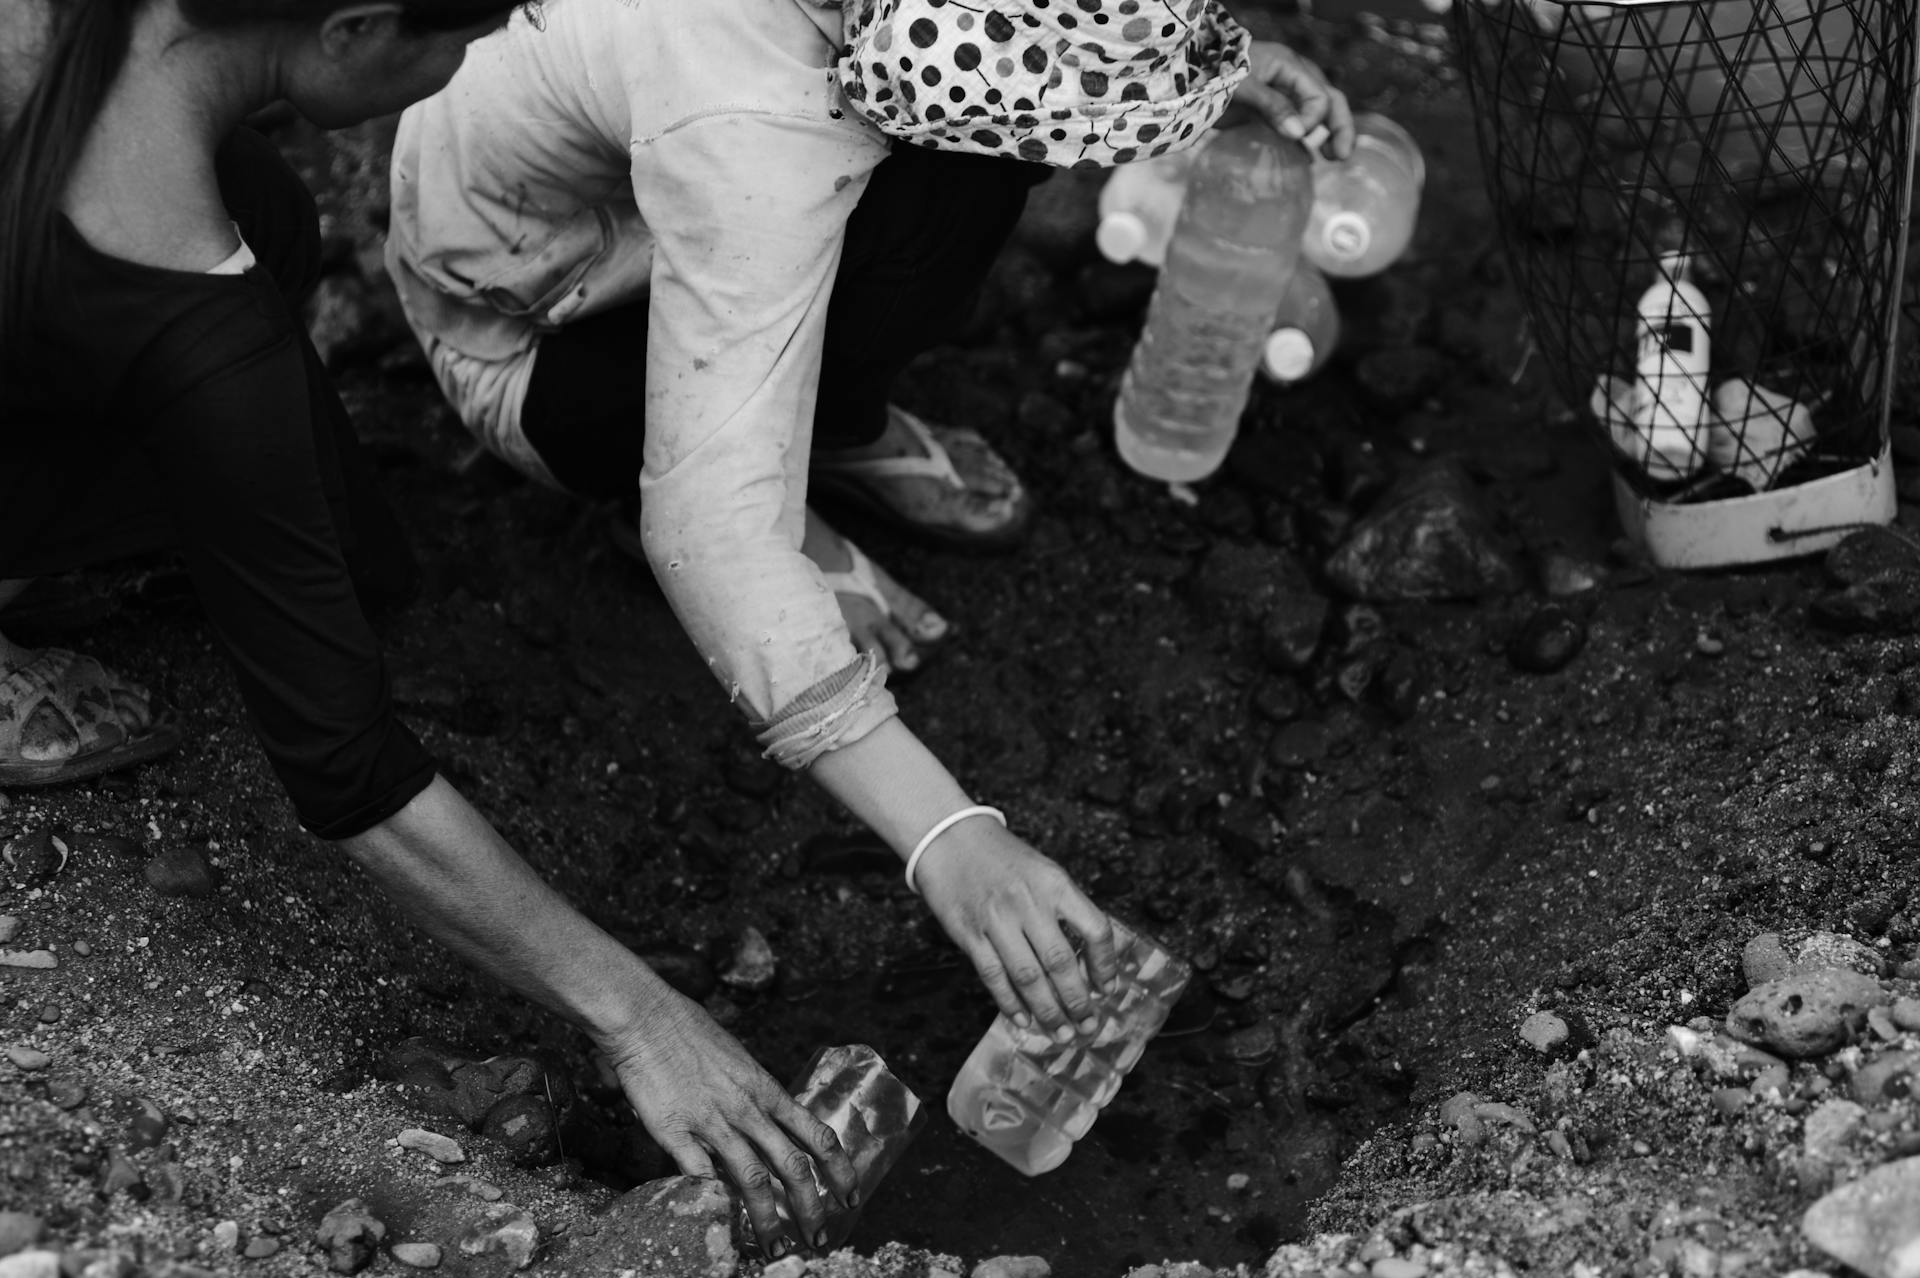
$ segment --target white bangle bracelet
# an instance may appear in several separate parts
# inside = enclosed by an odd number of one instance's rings
[[[918,895],[919,891],[915,878],[918,865],[923,856],[936,839],[954,825],[966,819],[977,816],[990,816],[1004,827],[1008,824],[1005,815],[1001,810],[986,805],[975,805],[960,809],[940,820],[923,835],[910,854],[905,865],[904,875],[907,886]]]

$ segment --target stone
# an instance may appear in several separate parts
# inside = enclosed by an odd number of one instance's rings
[[[1523,1021],[1518,1032],[1521,1040],[1538,1052],[1548,1056],[1566,1044],[1570,1036],[1569,1027],[1563,1019],[1550,1012],[1540,1011],[1532,1014]]]
[[[1822,568],[1836,586],[1856,585],[1888,574],[1920,568],[1920,548],[1897,528],[1871,527],[1849,535],[1827,552]]]
[[[61,1278],[61,1254],[55,1251],[39,1250],[27,1250],[0,1257],[0,1278]]]
[[[395,1260],[406,1267],[420,1269],[433,1269],[441,1265],[442,1249],[436,1244],[428,1242],[403,1242],[394,1244],[388,1249]]]
[[[58,967],[58,959],[51,950],[40,949],[31,951],[0,951],[0,967],[10,967],[28,969],[50,970]]]
[[[1267,667],[1279,673],[1295,673],[1309,666],[1321,645],[1332,609],[1331,602],[1313,586],[1303,567],[1289,555],[1289,567],[1278,579],[1273,597],[1261,618],[1260,654]]]
[[[756,928],[749,926],[743,929],[739,937],[730,964],[718,974],[721,981],[732,988],[753,992],[763,991],[773,985],[777,972],[773,951],[765,936]]]
[[[22,1211],[0,1211],[0,1256],[10,1255],[32,1247],[39,1241],[44,1229],[43,1223],[39,1217]]]
[[[1840,1046],[1864,1027],[1867,1008],[1892,1002],[1892,995],[1875,980],[1857,972],[1834,968],[1813,968],[1758,986],[1741,998],[1726,1015],[1726,1032],[1745,1042],[1761,1044],[1788,1058],[1815,1057]]]
[[[1920,573],[1906,571],[1879,577],[1820,595],[1810,604],[1808,614],[1813,623],[1842,634],[1897,634],[1910,632],[1920,620]]]
[[[245,1245],[241,1253],[248,1259],[263,1259],[277,1253],[282,1247],[278,1239],[266,1236],[252,1237]]]
[[[212,1241],[215,1248],[222,1253],[231,1253],[238,1249],[239,1226],[237,1221],[229,1219],[217,1223],[212,1232]]]
[[[718,1179],[675,1176],[643,1183],[619,1197],[594,1219],[599,1229],[590,1237],[574,1235],[568,1252],[570,1267],[583,1273],[631,1270],[641,1274],[671,1273],[682,1278],[732,1278],[741,1265],[735,1233],[736,1207],[727,1187]]]
[[[463,1254],[474,1256],[500,1254],[515,1270],[528,1267],[539,1244],[539,1230],[531,1214],[509,1202],[500,1202],[485,1208],[482,1219],[459,1238],[458,1247]]]
[[[1507,644],[1507,659],[1515,668],[1529,673],[1548,674],[1561,670],[1571,663],[1584,648],[1588,635],[1588,626],[1574,611],[1559,603],[1548,603],[1535,609],[1517,629]]]
[[[396,1138],[398,1144],[403,1148],[422,1153],[442,1164],[465,1162],[465,1155],[458,1143],[446,1136],[422,1128],[409,1128],[401,1131]]]
[[[0,945],[9,944],[17,935],[20,928],[20,920],[16,916],[0,914]]]
[[[1049,1278],[1051,1266],[1044,1258],[1032,1255],[1002,1255],[988,1258],[975,1265],[969,1278]]]
[[[1801,1221],[1802,1235],[1814,1246],[1869,1278],[1920,1278],[1920,1157],[1911,1157],[1876,1168],[1860,1178],[1832,1190],[1808,1208]]]
[[[150,1195],[143,1173],[121,1147],[111,1147],[101,1175],[100,1186],[103,1194],[110,1196],[124,1191],[138,1200],[143,1200]]]
[[[1369,1270],[1370,1278],[1425,1278],[1429,1271],[1428,1266],[1410,1259],[1399,1257],[1381,1257],[1373,1262]]]
[[[1885,960],[1876,948],[1851,937],[1831,932],[1814,932],[1796,947],[1793,966],[1796,971],[1823,967],[1849,970],[1873,977],[1884,975]]]
[[[809,1262],[805,1256],[792,1254],[775,1261],[765,1266],[761,1274],[761,1278],[801,1278],[806,1273]]]
[[[12,1044],[6,1050],[6,1057],[18,1070],[31,1073],[45,1070],[51,1065],[51,1058],[46,1052],[26,1044]]]
[[[503,1099],[488,1111],[482,1126],[482,1134],[503,1144],[515,1164],[527,1167],[546,1166],[560,1156],[555,1118],[551,1107],[543,1097],[523,1094]]]
[[[148,861],[143,872],[146,881],[156,894],[167,897],[204,898],[213,894],[215,885],[211,868],[200,847],[182,844],[167,848]]]
[[[1439,461],[1417,468],[1393,484],[1365,517],[1357,521],[1326,563],[1328,579],[1344,596],[1368,602],[1469,599],[1517,591],[1522,581],[1512,550],[1496,532],[1493,517],[1473,480],[1457,462]]]
[[[1750,988],[1786,977],[1792,969],[1792,960],[1785,948],[1779,935],[1774,933],[1762,933],[1750,939],[1743,948],[1741,958],[1742,972]]]
[[[1890,1019],[1899,1030],[1911,1033],[1920,1033],[1920,998],[1910,997],[1903,997],[1896,1000],[1889,1010]]]
[[[372,1214],[362,1199],[352,1198],[338,1204],[328,1211],[315,1230],[314,1241],[327,1253],[329,1267],[335,1272],[348,1274],[357,1273],[371,1262],[386,1233],[386,1225]]]
[[[1825,1100],[1806,1115],[1803,1128],[1803,1149],[1809,1157],[1830,1161],[1838,1160],[1844,1153],[1846,1145],[1861,1128],[1867,1112],[1860,1105],[1848,1100]]]
[[[493,1109],[507,1098],[527,1095],[549,1097],[557,1111],[573,1101],[571,1085],[564,1074],[550,1068],[537,1058],[525,1055],[500,1055],[457,1067],[452,1074],[454,1102],[457,1114],[468,1126],[478,1128]]]
[[[33,887],[50,881],[67,863],[70,850],[66,831],[58,827],[48,827],[7,840],[0,848],[0,862],[13,882],[25,887]]]
[[[1886,1053],[1856,1069],[1850,1082],[1850,1089],[1855,1099],[1866,1106],[1883,1106],[1891,1102],[1899,1105],[1920,1090],[1920,1051],[1899,1051]]]

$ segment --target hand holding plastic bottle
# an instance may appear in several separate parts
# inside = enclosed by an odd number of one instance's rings
[[[1072,1039],[1074,1026],[1095,1018],[1087,979],[1108,990],[1119,975],[1112,926],[1105,913],[1077,888],[1065,870],[995,822],[971,819],[945,832],[917,869],[917,884],[942,927],[973,963],[1000,1010],[1022,1028],[1031,1025],[1057,1038]],[[1065,929],[1063,923],[1083,942],[1085,967]]]
[[[1300,141],[1317,128],[1324,126],[1329,134],[1321,149],[1330,159],[1344,160],[1353,150],[1355,135],[1353,114],[1344,93],[1330,85],[1317,65],[1279,42],[1254,40],[1249,49],[1250,73],[1234,92],[1234,105],[1260,113],[1281,136]]]

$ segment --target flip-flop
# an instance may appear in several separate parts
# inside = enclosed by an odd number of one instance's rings
[[[97,660],[62,649],[44,649],[33,660],[0,679],[0,788],[52,785],[104,774],[162,757],[180,746],[180,734],[174,726],[156,723],[135,734],[120,722],[115,692],[146,698],[144,689],[113,674]],[[27,758],[23,738],[36,712],[44,709],[58,715],[81,746],[75,754],[59,759]]]
[[[1031,521],[1032,503],[1020,480],[980,434],[968,428],[934,426],[896,406],[889,406],[890,419],[900,424],[916,441],[918,455],[862,459],[838,459],[824,452],[816,453],[809,468],[810,494],[852,505],[917,535],[952,548],[985,551],[1008,551],[1024,540]],[[1006,496],[989,499],[1001,509],[995,523],[985,528],[968,527],[957,521],[960,506],[979,497],[953,461],[956,450],[972,458],[979,467],[993,471],[1005,487]],[[915,511],[907,508],[896,480],[932,480],[943,490],[933,510]]]
[[[883,620],[894,620],[896,615],[892,606],[883,594],[871,560],[852,541],[841,534],[839,538],[849,557],[849,568],[839,571],[821,570],[822,579],[834,595],[850,594],[864,599],[872,604]],[[902,620],[900,626],[917,645],[933,644],[948,636],[952,628],[942,619],[938,633],[930,635],[917,634]]]

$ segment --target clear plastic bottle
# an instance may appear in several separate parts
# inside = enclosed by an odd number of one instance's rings
[[[1282,138],[1262,121],[1252,120],[1217,134],[1195,162],[1159,280],[1113,412],[1119,455],[1139,474],[1172,483],[1203,479],[1218,468],[1229,449],[1280,300],[1297,265],[1311,196],[1310,161],[1301,144]]]
[[[1358,278],[1376,274],[1398,259],[1410,244],[1417,220],[1425,173],[1424,159],[1412,136],[1391,120],[1376,114],[1356,114],[1354,151],[1344,160],[1331,160],[1316,154],[1313,164],[1314,201],[1302,248],[1306,258],[1327,275],[1339,278]]]
[[[1260,369],[1267,378],[1285,386],[1307,379],[1326,365],[1339,342],[1341,322],[1337,304],[1327,278],[1307,261],[1300,261],[1283,297],[1262,353]]]
[[[960,1071],[948,1094],[948,1113],[962,1130],[1026,1176],[1038,1175],[1059,1166],[1113,1096],[1179,998],[1191,974],[1187,964],[1169,955],[1152,941],[1116,924],[1115,940],[1122,978],[1118,992],[1096,998],[1099,1027],[1063,1045],[1041,1032],[1019,1030],[1003,1015],[997,1017]]]
[[[1184,196],[1189,175],[1205,142],[1212,136],[1209,131],[1185,149],[1116,166],[1101,189],[1097,204],[1099,219],[1095,234],[1096,246],[1107,259],[1116,263],[1141,262],[1154,267],[1161,266]]]
[[[926,1122],[926,1111],[919,1097],[889,1071],[883,1059],[868,1045],[858,1044],[819,1048],[792,1092],[794,1100],[833,1130],[855,1171],[860,1207],[841,1210],[815,1170],[814,1180],[819,1197],[826,1209],[825,1240],[819,1250],[828,1251],[843,1244],[878,1185]],[[783,1193],[775,1204],[781,1220],[790,1226],[792,1219]],[[804,1251],[815,1249],[810,1240],[801,1239],[796,1229],[788,1228],[789,1237]],[[750,1240],[755,1236],[742,1207],[740,1237]]]

